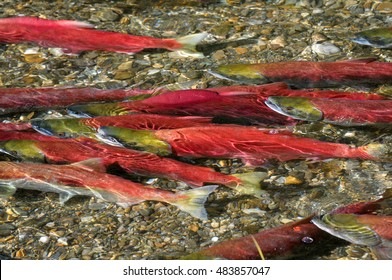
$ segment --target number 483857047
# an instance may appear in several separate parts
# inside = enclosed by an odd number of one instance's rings
[[[220,267],[216,270],[216,274],[225,275],[267,275],[270,269],[270,267]]]

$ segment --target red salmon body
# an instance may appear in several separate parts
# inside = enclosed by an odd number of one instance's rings
[[[170,50],[177,50],[182,51],[182,54],[192,55],[195,57],[204,57],[194,49],[195,45],[207,35],[203,33],[191,35],[176,39],[162,39],[146,36],[136,36],[123,33],[95,30],[91,24],[76,21],[66,20],[51,20],[29,17],[0,18],[0,42],[13,43],[30,42],[34,42],[41,46],[48,47],[58,47],[63,49],[67,53],[79,53],[83,51],[98,50],[125,53],[135,53],[148,48],[160,48]]]
[[[327,99],[310,99],[310,101],[315,107],[322,112],[324,121],[337,124],[358,125],[392,123],[392,100],[339,100],[339,102]]]
[[[328,87],[347,85],[367,85],[390,84],[392,81],[392,63],[386,62],[378,62],[373,59],[359,59],[357,60],[352,60],[329,62],[295,61],[252,64],[235,64],[223,65],[211,70],[210,73],[218,77],[253,84],[260,84],[276,82],[284,82],[292,86],[299,88]]]
[[[61,108],[72,105],[92,102],[115,101],[120,101],[130,97],[146,94],[149,94],[153,91],[135,90],[125,90],[121,89],[109,90],[103,90],[95,88],[30,88],[24,89],[20,88],[0,89],[0,115],[5,114],[35,110]]]
[[[250,127],[230,126],[218,126],[214,127],[209,127],[187,128],[172,130],[163,130],[154,132],[156,137],[168,143],[171,147],[174,154],[178,156],[189,157],[235,158],[240,158],[250,165],[259,165],[270,159],[276,159],[280,161],[309,158],[322,159],[338,157],[339,158],[346,158],[357,157],[367,159],[373,159],[375,158],[360,148],[352,148],[348,145],[318,141],[313,139],[297,137],[286,131],[262,130]]]

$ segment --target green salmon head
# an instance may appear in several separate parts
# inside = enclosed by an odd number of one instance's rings
[[[127,110],[123,109],[118,103],[100,103],[96,104],[76,105],[68,107],[67,110],[70,114],[78,117],[82,116],[82,117],[105,116],[111,116],[124,115],[128,114]]]
[[[251,64],[232,64],[230,65],[226,65],[220,66],[209,71],[213,75],[219,77],[217,78],[222,78],[239,82],[250,84],[262,84],[271,82],[267,78]]]
[[[126,147],[149,152],[157,154],[162,156],[166,156],[171,154],[171,146],[166,142],[159,139],[154,135],[154,131],[142,130],[136,130],[118,127],[108,126],[103,126],[98,129],[99,136],[101,137],[103,141],[109,142],[112,144],[117,142],[121,144]]]
[[[36,141],[32,140],[9,140],[0,142],[0,152],[11,156],[19,160],[23,160],[43,162],[45,161],[45,156],[36,145]]]
[[[311,121],[318,121],[323,119],[323,113],[312,104],[310,100],[306,98],[296,97],[274,96],[269,98],[264,102],[269,108],[281,114],[291,117],[295,119]]]
[[[355,34],[355,37],[351,39],[352,41],[357,43],[359,44],[366,45],[378,48],[392,48],[392,28],[375,28],[377,29],[373,29],[360,32]]]
[[[96,130],[84,124],[82,119],[77,119],[73,118],[71,119],[56,119],[36,120],[32,120],[31,124],[34,129],[39,132],[46,135],[59,137],[62,138],[72,138],[80,136],[86,136],[88,137],[95,134]]]
[[[369,226],[362,224],[358,222],[357,215],[353,214],[327,214],[320,217],[314,218],[312,222],[321,229],[335,236],[355,244],[371,246],[375,246],[381,243],[381,240],[378,234],[372,230]]]

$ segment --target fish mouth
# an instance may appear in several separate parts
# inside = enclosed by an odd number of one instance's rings
[[[160,156],[169,156],[172,152],[171,146],[166,142],[159,139],[155,136],[153,131],[143,130],[136,130],[125,128],[110,126],[101,126],[98,130],[98,137],[103,140],[106,139],[107,143],[114,145],[118,145],[119,144],[125,147],[137,150],[144,151],[156,154]]]
[[[45,120],[32,120],[31,123],[32,128],[38,132],[44,135],[51,136],[53,136],[61,138],[71,138],[78,137],[80,133],[84,132],[85,131],[81,131],[79,134],[77,131],[73,131],[70,127],[67,126],[67,120],[65,119],[54,119],[52,120],[49,119]]]
[[[54,132],[52,127],[48,125],[48,123],[43,120],[31,120],[30,123],[32,128],[38,132],[44,135],[51,136],[56,136],[56,134]]]
[[[314,106],[308,98],[294,97],[277,96],[273,96],[268,98],[265,103],[270,109],[276,112],[289,117],[300,120],[311,121],[319,121],[323,119],[323,113],[318,109]]]
[[[369,246],[378,246],[381,242],[379,235],[370,228],[364,224],[360,224],[357,220],[357,215],[353,214],[325,214],[312,219],[311,222],[321,229],[335,236],[345,240],[354,244],[364,245]]]
[[[80,118],[84,118],[93,117],[89,114],[84,112],[84,106],[82,105],[75,105],[71,106],[66,109],[68,114],[73,117]]]
[[[353,42],[363,45],[371,45],[371,43],[366,39],[362,37],[352,37],[354,38],[349,38],[349,40],[351,40]]]

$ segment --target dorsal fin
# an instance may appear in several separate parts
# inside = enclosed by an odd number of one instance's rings
[[[102,159],[100,158],[92,158],[90,159],[78,162],[72,164],[70,165],[75,166],[91,171],[93,171],[102,173],[106,173],[106,167],[104,164]]]

